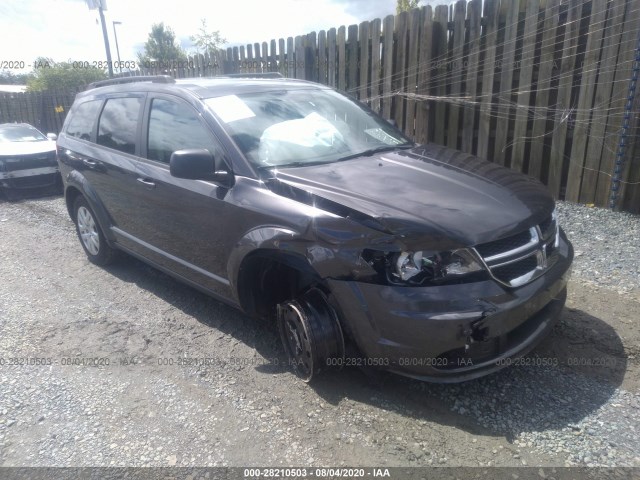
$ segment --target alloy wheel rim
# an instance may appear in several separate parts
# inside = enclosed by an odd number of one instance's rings
[[[84,246],[90,254],[97,255],[100,247],[100,241],[97,226],[91,212],[86,207],[82,206],[78,209],[77,216],[79,233]]]

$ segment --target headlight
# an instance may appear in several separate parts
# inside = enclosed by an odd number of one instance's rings
[[[486,274],[484,267],[473,251],[464,248],[451,251],[439,252],[426,251],[390,253],[367,251],[362,255],[374,269],[386,277],[387,282],[394,284],[421,285],[432,283],[437,284],[460,281],[463,277],[465,281],[473,281],[469,277],[475,274]]]

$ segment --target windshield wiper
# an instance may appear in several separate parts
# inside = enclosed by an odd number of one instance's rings
[[[278,168],[300,167],[309,166],[327,164],[333,162],[324,160],[325,161],[300,161],[283,164],[273,165],[262,165],[257,168],[266,170]]]
[[[402,144],[400,145],[384,145],[373,148],[357,153],[345,156],[336,160],[338,161],[342,161],[364,156],[371,156],[377,153],[394,150],[411,148],[415,145],[411,144]]]

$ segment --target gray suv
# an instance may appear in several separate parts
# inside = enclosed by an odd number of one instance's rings
[[[263,76],[176,80],[166,77],[137,77],[99,82],[77,96],[58,140],[58,158],[68,209],[88,259],[101,266],[110,262],[117,251],[126,252],[194,287],[253,316],[275,319],[293,370],[307,382],[321,371],[346,366],[370,366],[425,380],[443,382],[463,381],[495,371],[531,350],[552,329],[564,305],[573,251],[558,223],[552,198],[539,181],[466,154],[435,145],[416,145],[385,120],[355,100],[318,83]]]

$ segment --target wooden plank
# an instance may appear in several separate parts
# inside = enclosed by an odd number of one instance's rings
[[[494,154],[492,160],[502,165],[506,165],[506,156],[507,140],[509,129],[512,109],[511,105],[512,99],[512,88],[515,55],[519,8],[516,8],[512,5],[507,11],[504,42],[500,68],[500,86],[498,102]]]
[[[338,30],[338,35],[337,39],[338,47],[338,78],[337,85],[339,90],[343,91],[347,91],[346,76],[346,30],[345,26],[341,26]]]
[[[294,39],[291,37],[287,37],[287,51],[286,55],[287,61],[287,78],[296,78],[296,62],[294,44]]]
[[[224,68],[224,73],[233,73],[233,51],[231,47],[230,47],[226,49],[227,54],[226,56],[226,60]]]
[[[305,57],[304,38],[300,35],[295,37],[295,78],[301,79],[305,79]]]
[[[422,7],[422,24],[420,32],[419,53],[419,64],[417,94],[421,95],[429,95],[429,87],[431,76],[432,48],[433,22],[433,12],[431,6]],[[431,102],[424,100],[416,102],[415,140],[417,143],[426,144],[429,139],[429,111]]]
[[[371,80],[370,93],[371,99],[370,106],[376,113],[380,113],[380,108],[381,104],[380,99],[380,94],[381,56],[380,58],[381,50],[381,19],[374,19],[370,25],[371,51],[371,71],[370,76]]]
[[[580,0],[570,0],[568,7],[568,12],[564,36],[559,76],[559,83],[557,91],[556,114],[553,131],[549,162],[549,172],[547,186],[555,198],[560,198],[563,166],[565,159],[565,148],[568,124],[568,114],[571,109],[571,94],[580,26],[580,21],[583,4]]]
[[[348,27],[347,46],[347,92],[357,97],[358,91],[358,25],[351,25]]]
[[[449,13],[447,5],[438,5],[435,9],[434,23],[433,26],[434,61],[436,65],[436,78],[432,86],[432,94],[439,97],[446,97],[447,75],[447,61],[448,25],[448,15]],[[444,146],[445,131],[446,104],[441,100],[436,100],[435,105],[434,124],[435,128],[434,137],[434,142]]]
[[[250,70],[254,73],[260,73],[261,71],[260,65],[262,57],[261,47],[259,43],[254,43],[253,46],[254,60],[251,65],[252,70]]]
[[[420,28],[422,21],[422,13],[421,9],[415,8],[410,11],[408,20],[409,30],[408,35],[409,45],[408,52],[406,92],[410,94],[416,94],[418,81],[419,59]],[[410,138],[415,139],[416,134],[415,129],[416,105],[415,99],[407,98],[405,116],[405,132]]]
[[[277,53],[277,44],[275,39],[270,40],[268,64],[266,70],[268,72],[278,72]]]
[[[253,48],[251,44],[246,45],[246,55],[242,62],[244,72],[253,73],[255,72],[255,65],[254,61]],[[241,57],[243,52],[241,48]]]
[[[278,41],[278,66],[277,71],[279,71],[284,77],[288,77],[287,59],[286,54],[285,39],[281,38]]]
[[[37,114],[35,108],[35,97],[33,94],[29,94],[27,105],[29,118],[30,119],[29,123],[37,128],[40,128]],[[49,133],[47,132],[43,132],[44,134]]]
[[[337,70],[336,57],[336,28],[331,28],[327,33],[327,59],[328,63],[327,68],[327,84],[332,87],[336,88],[336,74]]]
[[[605,31],[606,32],[601,49],[601,58],[590,124],[589,142],[587,148],[585,158],[585,168],[583,174],[582,184],[590,187],[581,189],[579,198],[581,203],[595,203],[599,169],[600,171],[605,136],[606,124],[609,116],[616,114],[610,108],[616,64],[624,22],[625,2],[619,1],[610,5]],[[597,206],[606,206],[606,202]]]
[[[305,79],[312,81],[317,82],[318,76],[317,40],[317,36],[315,31],[306,35],[305,50]]]
[[[470,102],[475,102],[477,94],[479,62],[480,57],[481,23],[482,0],[471,0],[468,5],[467,10],[467,16],[469,24],[468,37],[468,53],[466,72],[465,96],[470,98]],[[477,108],[472,103],[466,102],[463,109],[461,150],[467,153],[472,153],[473,149],[475,126],[475,120]]]
[[[266,42],[262,42],[261,49],[260,63],[258,72],[268,72],[269,70],[269,46]]]
[[[394,67],[392,88],[394,93],[393,100],[396,124],[399,129],[404,131],[405,98],[401,94],[405,92],[406,82],[406,47],[408,28],[408,12],[401,12],[396,18],[395,29],[395,44],[394,48],[395,54],[395,63]]]
[[[498,0],[485,0],[483,14],[484,26],[483,30],[485,54],[482,69],[482,80],[479,121],[478,126],[478,145],[476,155],[485,160],[489,158],[489,145],[491,136],[492,108],[492,101],[496,60],[496,53],[500,10],[498,6]]]
[[[620,133],[623,124],[625,107],[628,96],[628,83],[632,76],[632,71],[637,45],[637,33],[640,29],[640,12],[633,0],[628,0],[627,5],[627,10],[624,17],[624,27],[620,42],[620,47],[617,59],[614,80],[615,89],[612,93],[609,116],[606,124],[605,141],[597,184],[595,203],[599,205],[608,205],[610,194],[611,180],[616,164]],[[638,143],[636,139],[636,151],[640,154]],[[636,97],[640,97],[640,92],[636,87]],[[621,184],[623,191],[626,184]],[[623,177],[628,181],[629,177]]]
[[[528,174],[542,180],[543,168],[545,139],[548,138],[546,129],[550,107],[549,103],[552,78],[558,74],[554,72],[555,61],[554,56],[557,42],[559,42],[558,31],[560,4],[560,0],[550,0],[544,12],[543,32],[537,82],[534,87],[536,91],[536,104],[531,136],[531,146],[529,158]]]
[[[624,163],[622,170],[622,180],[618,192],[616,209],[624,209],[636,214],[640,214],[640,143],[637,138],[640,137],[640,123],[637,115],[632,115],[629,122],[630,142],[625,151],[622,160]],[[632,112],[640,112],[640,96],[636,90],[634,103],[631,109]],[[640,25],[637,24],[636,31]]]
[[[246,59],[245,46],[241,45],[238,49],[239,54],[238,59],[238,66],[239,72],[244,73],[248,72]]]
[[[385,119],[392,119],[392,89],[393,67],[393,60],[394,28],[395,18],[392,14],[384,18],[383,31],[382,58],[383,77],[382,80],[382,114]]]
[[[359,57],[360,55],[359,64],[360,65],[359,72],[359,94],[358,96],[361,102],[369,104],[368,100],[369,96],[368,90],[369,84],[369,75],[370,71],[369,66],[369,40],[370,36],[369,31],[369,21],[365,21],[359,24]]]
[[[517,106],[516,106],[511,164],[512,169],[522,172],[524,167],[526,141],[529,118],[531,118],[531,100],[533,69],[533,64],[536,42],[536,33],[538,25],[540,6],[540,0],[528,0],[525,15],[525,21],[523,37],[523,44],[520,62],[520,73],[518,83]]]
[[[262,55],[262,49],[259,43],[253,43],[253,60],[251,63],[251,71],[254,73],[261,73]]]
[[[453,48],[452,52],[450,77],[451,90],[450,94],[451,98],[456,99],[461,96],[462,88],[462,82],[464,75],[464,48],[465,32],[466,4],[466,0],[458,0],[455,5],[454,14]],[[450,148],[458,149],[458,138],[460,131],[460,122],[461,108],[458,104],[452,103],[449,106],[449,114],[448,125],[446,134],[447,144]]]
[[[608,0],[593,0],[585,54],[583,63],[576,117],[576,124],[573,134],[573,140],[565,200],[579,202],[580,190],[583,185],[582,180],[585,163],[585,155],[588,142],[589,128],[589,121],[593,102],[601,42],[603,37]],[[596,187],[591,185],[584,185],[586,189]]]
[[[233,47],[233,54],[232,52],[233,58],[233,72],[235,73],[239,73],[240,71],[241,66],[240,61],[239,51],[238,47]]]
[[[318,82],[327,85],[327,53],[326,34],[325,30],[321,30],[318,34]]]

